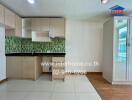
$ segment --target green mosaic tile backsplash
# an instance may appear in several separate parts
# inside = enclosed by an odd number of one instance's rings
[[[5,48],[6,54],[9,53],[33,53],[31,52],[38,53],[51,53],[49,52],[54,53],[65,53],[65,39],[56,38],[51,40],[53,41],[49,42],[31,42],[33,41],[29,38],[25,38],[13,37],[6,37],[5,42]]]

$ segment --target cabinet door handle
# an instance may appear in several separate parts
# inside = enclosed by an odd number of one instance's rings
[[[129,48],[130,46],[130,42],[132,39],[128,38],[127,37],[126,44]]]

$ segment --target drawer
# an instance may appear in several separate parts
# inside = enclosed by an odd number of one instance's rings
[[[61,66],[55,65],[53,66],[52,67],[52,80],[64,80],[65,78],[65,66]]]
[[[66,76],[62,75],[54,75],[52,78],[52,80],[56,80],[54,79],[61,80],[59,79],[64,80],[64,77]]]
[[[52,57],[52,62],[65,62],[65,57]]]
[[[65,74],[65,70],[63,69],[53,69],[52,74],[53,75],[60,75],[60,76]]]
[[[52,65],[52,69],[65,69],[65,68],[64,64],[63,66],[58,65],[54,65],[53,67]]]

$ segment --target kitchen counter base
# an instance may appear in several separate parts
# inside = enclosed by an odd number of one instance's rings
[[[67,54],[63,53],[11,53],[7,54],[4,55],[8,56],[48,56],[59,57],[63,57]]]

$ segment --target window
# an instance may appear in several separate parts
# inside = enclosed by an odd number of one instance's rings
[[[121,61],[126,61],[127,45],[126,46],[127,36],[127,30],[128,30],[126,25],[123,27],[119,28],[119,39],[118,52],[118,60]]]

